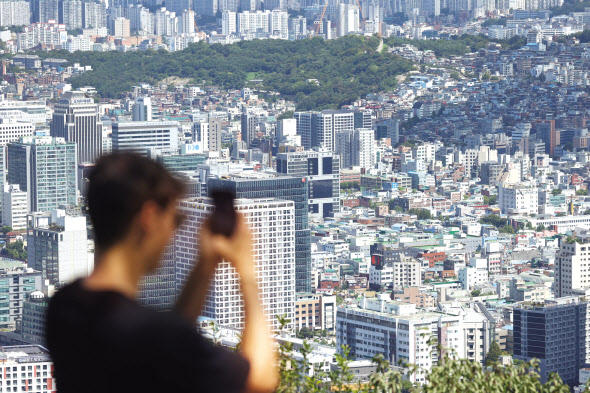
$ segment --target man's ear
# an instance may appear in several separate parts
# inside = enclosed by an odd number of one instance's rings
[[[158,205],[153,201],[146,201],[142,206],[138,215],[138,221],[140,230],[142,235],[146,233],[150,233],[157,229],[158,225],[158,213],[160,209]]]

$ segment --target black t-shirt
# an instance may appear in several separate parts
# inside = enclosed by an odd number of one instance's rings
[[[54,295],[49,305],[47,319],[47,342],[55,367],[55,377],[59,393],[110,393],[125,392],[158,393],[201,392],[238,393],[243,390],[249,370],[249,363],[239,354],[214,345],[199,335],[190,322],[175,312],[157,312],[143,307],[120,293],[113,291],[93,291],[84,288],[80,280],[63,288]]]

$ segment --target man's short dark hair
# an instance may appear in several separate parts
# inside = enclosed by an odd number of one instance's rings
[[[89,213],[93,226],[96,249],[103,251],[111,247],[126,236],[134,219],[147,201],[154,201],[163,209],[167,207],[184,193],[184,185],[181,181],[174,177],[160,164],[148,158],[132,153],[124,153],[119,152],[101,156],[88,176],[89,183],[87,191],[87,200]]]

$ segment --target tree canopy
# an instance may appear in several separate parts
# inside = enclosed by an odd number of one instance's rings
[[[276,40],[261,40],[243,41],[229,45],[198,43],[189,45],[185,50],[174,52],[148,50],[129,52],[73,52],[60,51],[40,52],[39,57],[65,57],[68,61],[92,66],[92,70],[68,79],[73,87],[94,86],[100,96],[115,98],[142,82],[154,84],[170,76],[190,78],[197,83],[211,83],[227,89],[241,89],[253,79],[262,80],[254,87],[278,92],[284,97],[295,101],[299,110],[338,108],[370,93],[391,90],[397,85],[396,76],[414,69],[412,62],[385,51],[377,52],[380,40],[377,36],[367,38],[352,35],[333,40],[318,38],[292,41]]]

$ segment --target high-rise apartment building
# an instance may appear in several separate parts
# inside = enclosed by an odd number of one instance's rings
[[[31,3],[31,8],[33,15],[33,22],[47,23],[50,20],[54,20],[56,23],[59,19],[59,0],[33,0]]]
[[[237,30],[237,22],[236,24],[237,19],[236,12],[226,10],[222,14],[222,34],[224,35],[228,35],[235,34]]]
[[[259,199],[274,198],[293,201],[295,205],[295,282],[297,292],[311,292],[312,287],[311,272],[311,240],[308,222],[308,186],[304,178],[290,176],[259,173],[245,174],[246,173],[217,179],[209,179],[207,183],[208,190],[225,189],[232,191],[238,199]]]
[[[137,153],[143,155],[147,155],[148,149],[171,151],[178,150],[179,135],[179,122],[171,121],[143,122],[137,121],[132,122],[116,122],[112,124],[112,147],[113,151],[128,151]]]
[[[338,36],[342,37],[348,34],[355,33],[359,31],[360,16],[360,9],[356,4],[352,4],[340,3],[338,6],[338,13],[339,17],[338,26]]]
[[[236,210],[243,214],[252,232],[253,240],[253,252],[256,276],[260,292],[260,299],[264,308],[268,322],[274,329],[278,328],[277,315],[285,315],[289,320],[294,320],[295,290],[295,208],[293,201],[272,199],[255,199],[251,200],[236,200]],[[242,297],[240,292],[239,275],[230,262],[223,261],[218,266],[212,280],[203,310],[203,316],[214,319],[218,324],[232,328],[240,329],[244,327],[245,315]],[[174,249],[179,287],[183,285],[197,258],[198,246],[194,235],[207,217],[214,209],[213,201],[206,198],[196,198],[181,201],[178,208],[187,218],[186,223],[177,232],[174,243]]]
[[[48,211],[63,206],[72,206],[78,203],[77,194],[78,186],[77,168],[78,164],[75,143],[68,143],[63,138],[41,137],[24,137],[18,142],[7,146],[8,175],[7,184],[17,184],[21,190],[27,192],[29,210],[33,212],[40,211]]]
[[[367,170],[372,168],[375,164],[375,148],[374,131],[371,129],[355,129],[353,133],[353,160],[352,165],[360,167]]]
[[[179,16],[178,29],[178,33],[182,35],[191,35],[195,33],[195,12],[192,10],[186,9],[182,11],[177,13]]]
[[[576,229],[573,240],[568,242],[563,236],[560,241],[560,247],[555,259],[555,266],[554,271],[555,275],[554,284],[554,296],[558,298],[574,295],[574,290],[581,289],[590,288],[590,264],[589,260],[590,250],[590,231],[583,229]]]
[[[277,157],[277,172],[305,178],[308,184],[308,195],[309,213],[321,217],[329,217],[340,211],[340,157],[332,152],[326,152],[304,151],[305,152],[285,153],[280,153]]]
[[[18,26],[29,25],[31,22],[31,15],[29,1],[19,0],[0,1],[0,26]]]
[[[316,147],[334,152],[335,146],[335,137],[338,132],[349,131],[353,131],[355,122],[354,117],[354,112],[342,110],[327,110],[320,112],[296,112],[295,117],[297,124],[297,132],[301,137],[303,146],[308,150]]]
[[[5,184],[3,188],[2,199],[2,223],[14,229],[25,229],[27,225],[28,203],[27,192],[21,191],[18,185]]]
[[[93,253],[89,252],[88,236],[86,218],[80,211],[56,209],[48,212],[33,214],[28,217],[28,266],[42,272],[43,279],[54,285],[66,284],[78,278],[85,277],[91,273],[93,266]]]
[[[64,24],[68,30],[73,29],[78,29],[83,27],[82,6],[82,1],[78,0],[61,0],[60,3],[60,17],[59,22]]]
[[[528,361],[534,358],[539,360],[539,372],[542,383],[546,382],[550,373],[557,372],[564,383],[574,386],[578,384],[578,370],[590,362],[589,337],[590,315],[588,303],[576,297],[566,297],[553,300],[546,300],[544,306],[520,304],[513,311],[513,325],[514,359]]]
[[[91,1],[83,2],[84,14],[83,12],[84,24],[84,28],[107,28],[107,13],[106,2]]]
[[[50,130],[51,136],[56,137],[63,138],[68,142],[72,142],[77,143],[78,163],[92,163],[102,154],[102,124],[98,111],[98,107],[91,98],[86,97],[85,93],[81,91],[72,91],[64,94],[55,106]]]
[[[126,18],[120,17],[113,20],[113,32],[115,37],[128,37],[131,35],[130,30],[130,20]]]

